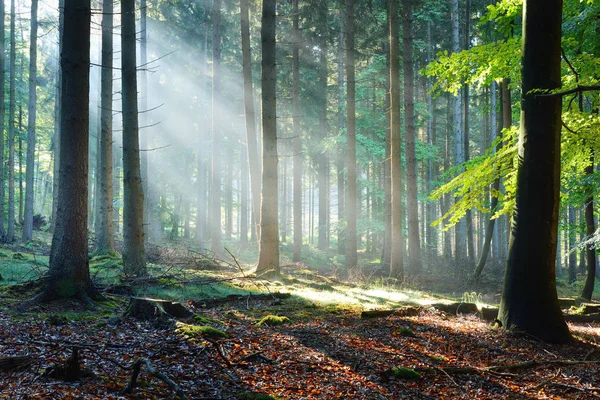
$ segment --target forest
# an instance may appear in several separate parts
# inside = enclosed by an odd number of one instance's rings
[[[0,399],[366,399],[600,399],[600,288],[595,285],[599,275],[600,115],[600,0],[0,0]]]

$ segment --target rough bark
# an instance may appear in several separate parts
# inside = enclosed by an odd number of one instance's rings
[[[327,57],[327,3],[319,3],[319,24],[321,28],[320,39],[318,43],[320,52],[319,57],[319,108],[318,112],[319,124],[319,135],[321,140],[326,140],[328,127],[327,124],[327,110],[328,106],[327,95],[328,68]],[[318,151],[317,162],[317,169],[318,201],[318,248],[324,250],[329,247],[327,225],[328,227],[328,215],[327,211],[328,199],[327,181],[329,165],[327,154],[324,146],[321,146],[322,150]]]
[[[391,239],[390,276],[401,279],[404,275],[403,256],[403,246],[399,245],[402,239],[402,215],[401,150],[400,127],[400,97],[399,74],[399,45],[398,10],[399,0],[389,0],[388,4],[389,22],[390,80],[390,165],[391,187]]]
[[[346,158],[347,176],[346,207],[347,220],[345,249],[346,253],[345,265],[346,271],[358,266],[357,251],[357,182],[356,138],[356,117],[355,90],[356,86],[355,77],[355,51],[354,46],[355,42],[354,25],[354,0],[346,0],[346,60],[347,96],[347,154]]]
[[[49,232],[54,232],[56,223],[58,188],[60,174],[59,170],[60,160],[60,117],[61,113],[60,109],[61,105],[61,67],[59,63],[56,73],[56,86],[54,118],[53,149],[53,186],[52,211]],[[58,49],[57,58],[59,58],[62,50],[62,38],[64,23],[64,0],[59,0],[59,6]],[[4,68],[2,68],[0,74],[4,74]],[[2,21],[0,27],[4,27]],[[0,99],[3,99],[3,93],[1,95]],[[3,107],[3,101],[0,107]],[[2,29],[2,36],[4,29]],[[0,199],[2,200],[4,195]]]
[[[146,275],[143,220],[144,214],[144,195],[141,176],[139,138],[136,50],[135,9],[135,0],[123,0],[121,4],[121,41],[123,134],[123,192],[124,197],[123,208],[123,238],[124,242],[123,255],[123,262],[125,273],[135,275]]]
[[[340,254],[345,254],[345,230],[342,223],[345,217],[345,187],[344,164],[344,156],[343,151],[339,150],[337,154],[337,161],[336,165],[337,173],[337,189],[338,203],[337,212],[338,218],[337,241],[337,252]],[[344,100],[344,46],[345,42],[344,29],[344,19],[340,16],[339,46],[338,53],[338,69],[337,73],[338,93],[338,121],[337,126],[338,132],[341,136],[344,126],[344,114],[342,109],[342,105]]]
[[[147,21],[147,0],[140,0],[140,15],[139,48],[140,60],[139,83],[138,87],[139,93],[139,106],[141,109],[139,115],[139,121],[142,128],[148,126],[148,104],[147,65],[147,46],[148,42]],[[149,193],[149,179],[148,152],[143,150],[140,154],[140,171],[144,196],[143,209],[143,237],[146,245],[149,239],[149,233],[151,225],[150,219],[154,217],[151,212],[153,208],[152,199]],[[148,138],[149,133],[147,129],[142,131],[139,137],[141,149],[147,150],[149,141]]]
[[[5,188],[5,124],[4,120],[5,108],[5,93],[4,95],[5,84],[5,5],[3,0],[0,5],[0,114],[3,118],[0,118],[0,204],[5,204],[6,197]],[[0,209],[0,241],[3,241],[6,233],[5,228],[5,209],[3,205]]]
[[[114,241],[113,210],[113,170],[112,165],[113,161],[112,136],[113,116],[112,118],[113,90],[113,0],[103,0],[102,33],[102,56],[100,120],[100,136],[99,161],[97,178],[99,182],[99,191],[97,195],[99,199],[99,209],[98,223],[95,230],[96,236],[96,254],[111,254],[115,252]]]
[[[521,123],[515,211],[511,228],[512,233],[499,318],[505,328],[526,333],[547,342],[562,343],[569,341],[571,337],[558,303],[555,276],[555,260],[557,240],[560,179],[560,165],[561,99],[557,97],[540,97],[530,92],[534,89],[553,90],[561,86],[560,60],[561,54],[560,45],[562,0],[525,0],[523,12],[522,99],[521,106]]]
[[[586,275],[585,282],[581,297],[586,300],[591,301],[594,289],[596,274],[596,250],[590,246],[586,246]],[[590,194],[585,203],[585,211],[586,233],[587,237],[591,237],[596,231],[594,216],[594,204],[592,191],[590,189]],[[590,165],[586,167],[586,175],[593,176],[594,172],[594,157],[593,150],[591,150],[590,161]]]
[[[64,11],[63,49],[61,53],[61,133],[60,142],[61,148],[59,188],[58,188],[56,229],[52,241],[48,277],[46,286],[42,293],[36,298],[40,301],[48,301],[60,298],[79,298],[85,301],[95,292],[89,274],[87,228],[87,195],[88,178],[89,112],[90,21],[91,17],[90,0],[64,0]]]
[[[272,271],[279,273],[278,207],[277,195],[278,191],[277,123],[276,104],[276,0],[263,0],[261,33],[262,49],[262,60],[261,64],[262,70],[262,142],[263,149],[262,160],[262,187],[259,256],[256,272],[260,274]]]
[[[292,52],[292,77],[293,125],[293,150],[294,154],[293,161],[293,217],[294,221],[293,234],[294,239],[293,252],[293,261],[298,263],[301,259],[302,236],[302,146],[300,134],[299,77],[299,50],[300,40],[299,19],[298,0],[292,0],[292,39],[293,43]]]
[[[414,94],[412,22],[412,0],[402,0],[404,18],[403,23],[404,97],[404,109],[406,165],[407,191],[408,241],[408,252],[409,270],[412,275],[417,275],[421,273],[423,268],[422,263],[419,227],[419,218],[417,194],[417,166],[415,146],[416,135],[415,126]],[[397,162],[400,163],[399,156]]]

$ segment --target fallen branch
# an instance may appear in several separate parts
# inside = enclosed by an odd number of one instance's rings
[[[30,355],[22,355],[16,356],[4,357],[0,358],[0,371],[5,372],[16,370],[20,370],[29,367],[33,362],[33,357]]]
[[[596,398],[600,398],[600,396],[594,393],[593,391],[598,391],[600,388],[585,388],[573,385],[564,384],[564,383],[553,382],[549,380],[545,380],[529,390],[538,390],[546,386],[555,386],[568,389],[576,390],[585,393],[590,396]]]
[[[131,394],[136,386],[137,384],[137,378],[140,372],[142,364],[145,365],[147,370],[149,374],[158,379],[169,385],[173,390],[181,399],[188,400],[188,398],[179,386],[165,374],[155,369],[147,358],[139,358],[132,366],[132,375],[128,386],[121,391],[121,394]]]

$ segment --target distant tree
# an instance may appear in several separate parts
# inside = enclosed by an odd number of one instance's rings
[[[139,143],[137,78],[136,51],[135,0],[122,0],[121,5],[121,24],[122,98],[123,128],[123,183],[124,191],[123,214],[123,237],[124,241],[123,262],[125,273],[135,275],[146,275],[143,218],[144,196],[141,175]]]
[[[299,105],[300,92],[299,48],[301,39],[299,25],[299,0],[292,0],[292,96],[293,108],[292,113],[294,158],[293,156],[293,218],[294,222],[293,231],[293,261],[297,262],[301,261],[302,237],[302,144],[300,134],[300,103]]]
[[[3,204],[0,207],[0,241],[3,241],[6,233],[5,228],[5,206],[4,208],[6,194],[5,193],[5,125],[4,121],[5,107],[4,96],[5,80],[5,13],[5,5],[3,0],[0,3],[0,204]]]
[[[10,33],[10,56],[9,89],[9,111],[8,120],[9,126],[8,145],[9,149],[8,168],[8,223],[7,232],[5,238],[6,242],[13,242],[15,238],[15,178],[14,174],[15,166],[15,125],[16,103],[16,37],[16,21],[15,0],[11,0]]]
[[[103,0],[102,29],[102,62],[101,78],[100,133],[99,164],[97,178],[99,182],[99,193],[97,194],[99,203],[99,222],[95,228],[97,247],[96,254],[110,254],[115,252],[114,241],[113,208],[113,170],[112,166],[113,160],[113,139],[112,135],[113,119],[113,112],[112,107],[113,99],[113,0]]]
[[[90,0],[64,0],[64,17],[63,48],[61,55],[61,80],[62,84],[60,173],[56,227],[52,242],[47,283],[44,289],[33,301],[49,301],[62,298],[78,298],[87,302],[96,294],[90,278],[88,256],[87,219],[88,151],[89,139],[89,81],[90,59],[90,31],[91,13]]]
[[[390,261],[390,276],[396,278],[402,278],[404,273],[403,258],[403,246],[399,245],[402,235],[402,224],[401,161],[400,124],[400,97],[399,74],[399,49],[400,43],[399,39],[398,8],[399,0],[388,0],[389,41],[390,109],[390,148],[391,209],[391,238],[390,246],[391,250]]]
[[[505,280],[499,315],[499,319],[505,328],[526,333],[547,342],[562,343],[569,341],[571,337],[558,303],[555,281],[555,265],[558,225],[560,172],[561,97],[557,96],[543,96],[531,91],[540,90],[553,90],[561,87],[561,34],[562,0],[525,0],[523,12],[522,96],[521,109],[521,128],[518,152],[519,162],[517,177],[516,200]]]
[[[346,210],[347,219],[346,238],[346,256],[345,265],[347,272],[350,268],[354,268],[358,265],[357,252],[357,181],[356,136],[356,98],[355,63],[354,0],[346,0],[346,67],[347,89],[347,173]]]
[[[30,60],[29,77],[28,125],[27,136],[26,184],[25,205],[22,239],[24,242],[32,240],[33,223],[35,158],[36,128],[37,95],[36,91],[37,87],[37,33],[38,27],[37,14],[38,0],[31,0],[31,12],[30,49],[29,56]]]
[[[210,215],[211,237],[211,249],[216,254],[222,254],[221,235],[221,158],[221,128],[222,124],[220,112],[219,97],[221,93],[221,43],[222,39],[221,34],[221,0],[214,0],[212,12],[212,58],[213,87],[212,125],[212,172],[211,197]]]
[[[263,0],[261,33],[262,49],[262,120],[263,132],[262,143],[263,147],[262,158],[262,185],[260,231],[259,258],[256,270],[257,274],[280,271],[279,260],[278,215],[278,171],[277,138],[276,87],[276,0]]]

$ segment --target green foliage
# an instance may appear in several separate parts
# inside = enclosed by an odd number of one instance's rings
[[[246,400],[280,400],[278,399],[280,398],[269,395],[258,393],[247,392],[245,393],[237,394],[236,397],[237,399]]]
[[[413,369],[412,368],[404,367],[395,367],[391,370],[395,377],[401,379],[415,380],[421,378],[421,374]]]
[[[264,317],[263,318],[255,324],[258,326],[264,326],[262,325],[271,326],[277,326],[291,322],[290,321],[289,317],[272,315],[268,315]]]
[[[443,229],[447,230],[463,218],[468,210],[476,208],[485,213],[490,213],[488,195],[498,198],[500,206],[494,214],[494,218],[511,213],[514,206],[514,195],[516,183],[517,143],[517,129],[514,127],[508,130],[504,130],[501,135],[483,155],[464,164],[464,171],[448,182],[431,193],[430,199],[435,200],[439,199],[446,194],[451,194],[459,199],[451,205],[447,213],[432,224],[435,225],[443,224]],[[506,193],[499,191],[491,190],[489,186],[494,180],[504,178],[504,184],[506,188]],[[499,143],[504,143],[500,149],[494,150]]]
[[[482,297],[481,293],[473,292],[464,292],[462,298],[462,302],[465,303],[471,303],[475,304],[482,303]]]

